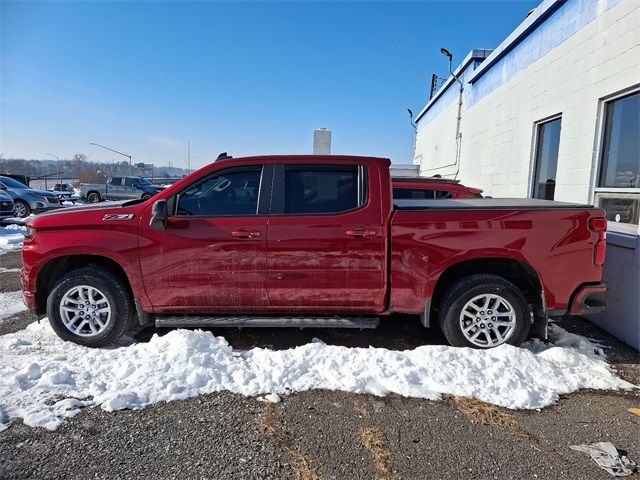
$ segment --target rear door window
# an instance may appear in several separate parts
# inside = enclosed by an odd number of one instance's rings
[[[364,175],[365,167],[356,165],[284,165],[284,214],[334,214],[347,212],[358,208],[364,205],[366,198]]]

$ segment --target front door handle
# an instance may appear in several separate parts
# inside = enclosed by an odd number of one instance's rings
[[[235,230],[231,232],[231,236],[238,238],[254,238],[262,236],[260,231],[256,231],[245,229],[238,229],[240,230]]]
[[[356,229],[352,229],[345,231],[346,235],[358,238],[373,236],[374,236],[378,233],[374,230],[361,228],[354,228]]]

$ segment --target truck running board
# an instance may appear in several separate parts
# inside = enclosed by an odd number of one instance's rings
[[[162,327],[208,328],[217,327],[280,327],[303,328],[352,328],[365,329],[376,328],[379,324],[379,317],[313,317],[253,316],[163,316],[155,317],[155,327]]]

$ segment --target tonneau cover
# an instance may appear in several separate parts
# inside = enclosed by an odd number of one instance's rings
[[[454,210],[467,209],[480,210],[537,210],[560,209],[584,209],[593,208],[592,205],[579,204],[547,200],[523,198],[483,198],[479,199],[394,199],[394,209],[404,211],[437,210]]]

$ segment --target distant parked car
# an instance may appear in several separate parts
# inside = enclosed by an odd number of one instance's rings
[[[61,184],[55,184],[51,190],[51,192],[59,196],[60,201],[70,201],[74,202],[74,203],[82,197],[78,194],[78,190],[72,186],[74,185],[67,183]]]
[[[96,203],[103,200],[126,200],[141,199],[146,200],[157,194],[163,188],[150,182],[142,177],[129,176],[109,177],[106,184],[86,184],[84,183],[80,185],[81,194],[91,203]]]
[[[14,208],[13,215],[20,218],[24,218],[28,216],[32,213],[39,213],[62,207],[61,203],[57,195],[48,191],[35,189],[6,176],[0,176],[0,188],[11,197],[14,203]]]
[[[446,199],[483,198],[482,194],[483,190],[462,185],[458,180],[448,179],[437,177],[392,177],[393,199]]]
[[[6,193],[2,190],[0,190],[0,219],[11,217],[13,216],[14,204],[12,198]]]

